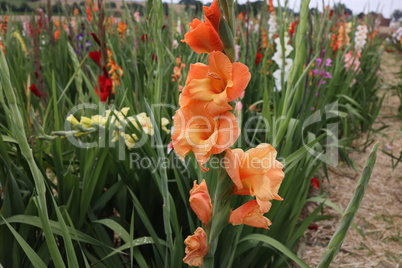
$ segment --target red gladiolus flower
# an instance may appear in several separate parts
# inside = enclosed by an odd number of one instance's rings
[[[42,94],[40,93],[35,84],[32,84],[29,88],[33,94],[34,94],[39,97],[41,97]]]
[[[314,177],[311,179],[311,186],[312,186],[317,189],[321,188],[320,187],[320,182],[318,178]]]
[[[47,95],[40,92],[36,85],[37,84],[33,84],[29,86],[29,88],[33,94],[39,97],[39,98],[47,96]]]
[[[90,52],[89,53],[89,57],[99,66],[101,66],[101,52],[99,51],[92,51]]]
[[[294,34],[297,26],[298,24],[298,20],[297,20],[293,22],[292,22],[289,27],[288,34],[289,32],[290,37],[293,37]]]
[[[104,74],[103,76],[98,76],[98,84],[95,89],[96,94],[99,96],[102,102],[106,102],[109,96],[112,92],[113,87],[113,83],[111,79],[110,79],[108,75]]]
[[[256,54],[255,63],[256,66],[260,64],[259,63],[263,60],[261,59],[265,56],[261,53],[257,52]]]
[[[141,37],[141,40],[145,42],[147,42],[149,38],[147,34],[143,34]]]

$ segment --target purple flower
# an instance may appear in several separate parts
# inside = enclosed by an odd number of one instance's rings
[[[326,81],[322,79],[320,79],[318,83],[317,87],[319,87],[327,83],[326,82]]]
[[[317,76],[319,71],[318,69],[315,69],[311,72],[313,72],[314,76]]]
[[[316,61],[318,66],[321,66],[322,64],[322,59],[321,58],[317,58]]]
[[[84,36],[82,33],[80,35],[79,33],[76,37],[76,38],[78,41],[82,41],[82,40]]]
[[[332,78],[332,76],[329,72],[325,72],[324,77],[325,78]]]
[[[329,58],[328,57],[325,61],[325,65],[326,67],[331,66],[332,66],[332,60]]]

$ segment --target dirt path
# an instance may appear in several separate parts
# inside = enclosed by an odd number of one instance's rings
[[[394,91],[389,90],[389,84],[397,84],[397,78],[394,74],[399,71],[402,61],[402,57],[398,55],[385,53],[382,58],[383,86],[383,92],[387,94],[380,114],[374,126],[375,129],[385,125],[389,127],[374,135],[374,139],[380,144],[376,164],[369,185],[354,222],[366,237],[362,237],[355,229],[350,229],[339,253],[330,267],[402,267],[402,162],[393,170],[390,157],[381,151],[382,150],[398,155],[402,150],[402,119],[397,116],[400,102]],[[314,267],[318,264],[324,250],[339,223],[339,214],[329,207],[325,207],[325,213],[336,217],[329,220],[317,222],[318,230],[309,230],[305,235],[303,251],[303,258],[309,266]],[[324,191],[329,194],[328,199],[344,210],[352,196],[358,179],[358,174],[341,163],[337,168],[330,170],[330,182],[323,182]],[[372,146],[365,153],[354,152],[350,155],[361,171]]]

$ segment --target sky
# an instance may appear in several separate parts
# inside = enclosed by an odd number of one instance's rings
[[[371,11],[381,12],[385,16],[383,17],[389,18],[393,11],[397,9],[402,10],[402,0],[339,0],[341,1],[335,0],[324,0],[325,4],[331,3],[331,7],[335,3],[341,2],[341,3],[345,4],[348,8],[352,10],[353,14],[358,14],[362,12],[367,13]],[[301,0],[288,0],[288,7],[293,9],[297,12],[300,8],[300,4]],[[310,0],[310,8],[317,7],[322,10],[323,5],[321,0]],[[172,2],[176,3],[180,0],[163,0],[163,2]],[[204,3],[208,3],[213,0],[199,0]],[[241,4],[246,3],[247,0],[237,0]],[[286,0],[279,0],[283,6]],[[275,6],[278,0],[274,0],[274,4]],[[256,0],[250,0],[251,3]]]
[[[327,4],[332,2],[331,7],[335,1],[335,3],[340,2],[344,4],[353,11],[353,14],[357,14],[361,12],[367,13],[371,11],[375,11],[381,13],[386,17],[389,18],[393,11],[397,9],[402,10],[402,0],[352,0],[330,1],[326,0],[324,5],[329,5]],[[299,10],[301,0],[289,0],[288,6],[291,8],[295,6],[295,11]],[[321,0],[310,0],[310,7],[318,7],[321,11],[323,6]],[[239,4],[243,1],[246,2],[246,0],[239,0]],[[279,0],[282,4],[286,1],[283,0]]]

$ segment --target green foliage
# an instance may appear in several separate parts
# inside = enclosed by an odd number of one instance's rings
[[[95,91],[101,69],[86,55],[101,48],[90,34],[100,35],[97,12],[90,23],[84,16],[66,17],[59,22],[67,27],[44,28],[31,34],[24,32],[21,23],[10,17],[6,31],[1,33],[6,52],[0,63],[0,187],[0,263],[5,267],[53,266],[58,267],[183,267],[184,247],[183,240],[200,225],[188,204],[189,192],[194,180],[206,179],[212,194],[223,188],[217,179],[221,175],[216,168],[204,173],[200,172],[192,155],[183,162],[173,153],[165,152],[172,136],[161,129],[161,117],[171,119],[178,105],[179,87],[184,85],[191,63],[206,62],[206,56],[194,53],[181,41],[193,16],[202,18],[201,7],[188,13],[175,10],[157,0],[146,2],[146,7],[126,2],[120,20],[127,24],[127,33],[119,34],[116,22],[106,23],[106,44],[114,60],[125,72],[106,105],[101,103]],[[234,13],[227,12],[228,24],[224,27],[239,30],[239,35],[228,39],[240,46],[239,61],[248,65],[252,78],[241,101],[244,108],[236,113],[243,131],[235,146],[245,150],[265,142],[273,144],[278,152],[278,159],[285,164],[285,177],[279,193],[285,201],[275,201],[267,216],[273,223],[270,230],[262,230],[246,226],[226,226],[214,240],[215,253],[213,260],[216,267],[284,267],[293,262],[305,266],[295,253],[299,241],[310,223],[323,219],[319,208],[305,218],[301,218],[303,208],[309,201],[310,180],[325,164],[316,156],[325,154],[331,144],[327,144],[332,129],[327,125],[336,124],[341,130],[337,137],[342,143],[337,145],[347,153],[351,140],[363,133],[373,133],[372,125],[382,104],[377,91],[379,60],[377,39],[371,40],[362,52],[360,72],[345,71],[344,56],[353,45],[336,52],[332,52],[330,36],[337,19],[327,14],[309,13],[307,0],[303,2],[296,34],[289,38],[294,51],[289,56],[295,63],[281,92],[276,90],[272,73],[278,68],[271,59],[276,48],[272,40],[264,40],[264,31],[269,15],[263,2],[237,7],[239,11],[251,11],[247,14],[250,23],[234,17]],[[78,118],[99,114],[114,106],[115,111],[129,106],[128,117],[144,112],[150,117],[155,133],[152,137],[132,125],[128,126],[131,132],[146,142],[129,150],[122,140],[111,144],[113,123],[109,120],[105,127],[91,128],[91,133],[80,136],[58,137],[71,126],[65,119],[73,108],[84,103],[94,104],[96,108],[79,109],[73,115]],[[295,18],[291,9],[277,7],[278,33],[282,39]],[[332,65],[325,69],[334,77],[319,86],[319,78],[311,74],[318,58],[332,58]],[[172,77],[176,56],[185,64],[178,79]],[[68,138],[84,143],[94,142],[105,145],[88,148],[74,146]],[[35,83],[48,97],[38,98],[28,87]],[[247,199],[237,195],[231,207],[237,207]],[[70,15],[73,7],[59,6],[57,10]],[[140,21],[134,20],[133,11],[141,11]],[[60,39],[54,40],[54,30],[60,30]],[[304,124],[319,115],[321,119],[311,124]],[[261,62],[256,62],[256,53],[263,54]],[[85,3],[81,3],[81,14],[85,14]],[[32,18],[32,27],[40,23]],[[353,27],[359,23],[352,19]]]
[[[347,207],[341,220],[338,225],[337,229],[332,237],[322,258],[321,261],[317,267],[321,268],[324,267],[329,267],[332,261],[340,250],[341,246],[349,228],[352,223],[355,216],[357,212],[364,195],[366,188],[367,188],[376,159],[377,154],[378,144],[376,144],[373,148],[367,160],[362,172],[359,180],[356,187],[354,194]]]

